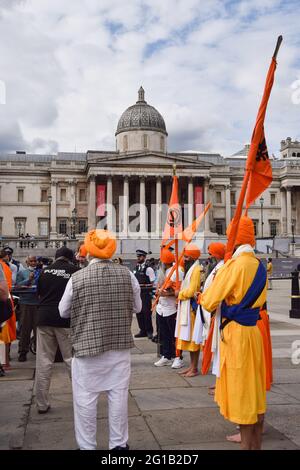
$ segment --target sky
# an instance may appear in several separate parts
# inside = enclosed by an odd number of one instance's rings
[[[283,34],[283,41],[278,57],[278,65],[265,123],[265,130],[269,153],[279,157],[280,141],[288,136],[300,140],[300,4],[299,0],[127,0],[0,0],[0,152],[14,152],[22,149],[30,153],[83,152],[90,150],[114,150],[117,122],[124,110],[136,102],[139,86],[144,86],[146,101],[161,113],[166,123],[169,151],[209,151],[228,156],[238,151],[250,140],[267,72],[278,35]]]

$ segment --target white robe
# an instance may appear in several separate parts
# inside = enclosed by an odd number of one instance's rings
[[[204,319],[204,324],[201,318],[200,307],[198,305],[193,334],[193,341],[197,344],[204,344],[208,336],[210,327],[211,319],[211,313],[206,310],[202,306],[202,310]],[[204,283],[203,292],[211,285],[215,277],[218,270],[224,265],[224,261],[222,259],[215,267],[211,272]]]
[[[185,341],[191,341],[191,316],[190,299],[187,300],[177,302],[178,303],[176,323],[175,332],[175,337]],[[197,260],[191,267],[187,273],[181,285],[181,290],[187,289],[189,286],[192,274],[196,266],[199,266],[199,261]]]

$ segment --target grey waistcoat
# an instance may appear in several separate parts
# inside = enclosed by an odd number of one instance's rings
[[[94,263],[72,275],[72,283],[73,293],[71,311],[71,319],[70,330],[73,353],[75,357],[86,356],[94,356],[106,351],[128,349],[134,346],[131,330],[131,326],[133,310],[133,294],[130,273],[127,267],[104,260]]]

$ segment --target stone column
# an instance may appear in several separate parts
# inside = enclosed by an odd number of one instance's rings
[[[188,225],[189,225],[193,222],[194,218],[194,195],[193,190],[194,190],[192,177],[191,177],[188,182]]]
[[[110,176],[108,177],[107,178],[107,186],[106,191],[107,189],[106,204],[107,224],[108,231],[109,230],[115,231],[117,227],[113,227],[113,196],[112,181],[112,177]]]
[[[72,215],[72,211],[75,209],[76,205],[76,182],[75,180],[71,180],[69,181],[70,191],[70,218]]]
[[[162,193],[161,178],[159,175],[156,179],[156,234],[159,238],[161,236],[162,226],[161,222],[162,202]]]
[[[52,197],[50,209],[50,238],[57,238],[57,182],[55,181],[51,181],[51,197]]]
[[[291,197],[291,192],[292,188],[291,187],[287,187],[286,197],[287,205],[287,234],[289,237],[292,233],[292,226],[291,228],[292,222],[292,216]]]
[[[210,200],[209,180],[209,179],[210,178],[206,178],[204,184],[204,201],[205,207]],[[210,232],[210,209],[206,215],[204,221],[204,228],[205,232]]]
[[[123,230],[122,230],[125,237],[129,236],[128,235],[128,230],[129,210],[129,181],[128,176],[125,176],[123,182]]]
[[[89,179],[89,193],[88,214],[88,230],[91,230],[96,228],[96,179],[94,175],[91,175]]]
[[[281,235],[286,235],[287,233],[287,194],[285,189],[283,188],[281,188]]]
[[[145,178],[141,176],[140,181],[140,234],[145,234],[145,237],[147,232],[146,225],[146,208],[145,201],[146,203],[145,192]]]
[[[227,228],[231,220],[231,209],[230,190],[230,185],[226,185],[228,186],[225,186],[225,206],[226,222],[226,226]]]

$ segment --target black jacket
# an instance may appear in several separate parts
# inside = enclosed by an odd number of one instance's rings
[[[48,267],[44,268],[38,280],[37,287],[37,293],[39,298],[38,313],[38,326],[47,326],[67,328],[70,326],[70,319],[62,319],[59,314],[58,305],[64,293],[66,285],[73,273],[80,269],[64,258],[58,258],[55,262]]]

